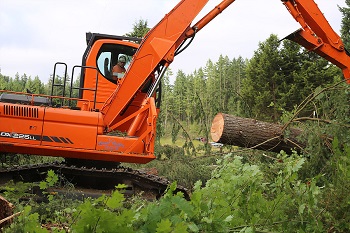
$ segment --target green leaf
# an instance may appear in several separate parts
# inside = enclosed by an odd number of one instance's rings
[[[127,185],[125,184],[117,184],[119,185],[115,186],[115,189],[118,190],[122,190],[127,188]]]
[[[53,170],[49,170],[47,176],[46,180],[48,184],[49,188],[50,187],[54,186],[57,182],[58,181],[58,177]]]
[[[323,89],[321,86],[319,86],[315,89],[314,94],[315,97],[316,95],[315,99],[318,100],[322,99],[324,95],[324,93],[320,93],[324,90]]]
[[[213,221],[211,218],[205,217],[204,216],[203,221],[206,223],[211,224]]]
[[[194,223],[190,223],[189,225],[188,223],[188,228],[193,232],[199,232],[199,230],[198,226]]]
[[[252,227],[245,227],[245,228],[240,231],[240,232],[249,233],[253,233],[254,231]]]
[[[167,233],[172,231],[171,225],[172,225],[171,221],[168,219],[164,219],[166,220],[161,220],[161,222],[157,224],[157,227],[156,232],[159,233]]]
[[[305,209],[306,205],[305,203],[304,203],[300,205],[298,209],[299,214],[302,215]]]
[[[234,216],[230,215],[226,217],[224,221],[225,222],[229,222],[234,218],[232,217]]]
[[[124,199],[125,201],[124,195],[122,194],[118,191],[114,191],[111,196],[112,197],[109,197],[106,203],[106,206],[112,209],[115,209],[121,207],[123,204]]]
[[[186,222],[179,222],[181,223],[177,223],[174,228],[172,232],[173,233],[186,233],[188,232],[187,229],[188,228],[185,223]]]
[[[305,160],[303,159],[298,159],[300,160],[296,160],[296,162],[293,167],[292,169],[294,173],[295,172],[299,171],[303,164],[304,164]]]
[[[42,181],[39,183],[39,188],[42,190],[47,189],[47,187],[48,187],[46,182]]]

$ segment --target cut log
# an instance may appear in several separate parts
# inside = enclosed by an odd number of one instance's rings
[[[0,229],[7,224],[10,224],[12,221],[12,219],[5,220],[7,218],[13,214],[13,210],[14,206],[4,198],[1,195],[0,198]],[[1,233],[1,229],[0,231]],[[5,221],[2,221],[3,220]]]
[[[214,117],[211,128],[211,136],[213,141],[229,145],[235,145],[241,147],[258,149],[268,151],[279,152],[282,150],[289,154],[293,150],[299,152],[307,146],[296,138],[303,132],[299,129],[291,128],[287,130],[288,137],[284,137],[284,132],[282,132],[283,126],[279,124],[275,124],[259,121],[254,119],[238,117],[226,114],[220,113]]]

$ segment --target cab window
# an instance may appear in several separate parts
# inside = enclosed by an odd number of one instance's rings
[[[100,73],[107,79],[111,81],[113,81],[112,76],[112,71],[114,66],[118,63],[118,58],[123,55],[126,59],[125,69],[127,70],[129,66],[133,56],[136,52],[136,48],[131,47],[123,45],[113,44],[104,44],[101,48],[98,54],[96,64]]]

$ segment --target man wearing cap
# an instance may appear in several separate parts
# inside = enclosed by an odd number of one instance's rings
[[[113,68],[112,70],[113,74],[113,78],[116,79],[121,78],[123,77],[126,70],[125,67],[126,61],[126,57],[123,55],[119,57],[118,62]]]

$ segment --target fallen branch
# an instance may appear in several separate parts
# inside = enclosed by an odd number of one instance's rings
[[[288,122],[284,124],[284,126],[282,129],[283,132],[297,117],[303,109],[317,97],[320,95],[320,94],[332,89],[345,82],[347,79],[338,82],[332,85],[322,89],[320,91],[313,93],[310,94],[307,98],[303,100],[301,104],[297,107],[295,112]]]
[[[340,123],[330,120],[322,119],[318,118],[306,117],[298,117],[300,118],[296,118],[292,121],[294,122],[305,121],[314,121],[321,122],[329,124],[334,124],[349,128],[350,128],[350,125],[348,124],[344,124]]]
[[[1,225],[6,222],[21,214],[23,212],[18,212],[14,214],[12,214],[12,215],[5,218],[1,220],[0,221],[0,225]]]

